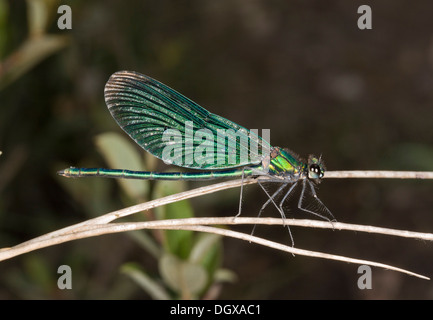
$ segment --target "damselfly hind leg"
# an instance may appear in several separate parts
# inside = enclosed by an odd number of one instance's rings
[[[241,183],[240,198],[239,203],[239,207],[238,212],[235,217],[235,218],[240,216],[242,211],[242,207],[243,193],[244,186],[245,174],[245,170],[247,169],[251,169],[248,167],[244,167],[242,170]]]
[[[257,181],[259,185],[268,197],[269,199],[262,207],[259,213],[259,217],[264,208],[271,202],[273,203],[275,207],[279,212],[283,221],[284,227],[285,225],[286,217],[283,210],[275,203],[274,198],[286,187],[288,183],[285,183],[277,189],[278,190],[271,195],[273,196],[271,196],[260,182],[260,180]],[[294,247],[294,239],[291,232],[289,225],[287,225],[287,228],[290,236],[292,247]],[[254,232],[255,226],[254,227],[252,233]]]
[[[235,218],[240,216],[242,211],[242,206],[243,194],[245,175],[245,170],[248,169],[253,169],[253,174],[247,176],[249,176],[249,177],[262,174],[261,172],[257,170],[257,171],[250,167],[244,167],[242,170],[241,183],[240,198],[239,203],[239,207],[238,212],[235,217]]]
[[[271,202],[276,206],[274,199],[278,196],[278,195],[287,185],[287,183],[286,183],[281,186],[270,196],[268,193],[260,183],[261,182],[258,182],[259,184],[268,196],[269,199],[263,204],[261,208],[257,217],[261,217],[261,215],[263,211]],[[285,225],[285,220],[286,218],[284,212],[285,211],[279,210],[281,215],[282,216],[284,225]],[[253,235],[256,227],[256,225],[254,225],[251,235]]]
[[[280,205],[278,208],[274,200],[281,192],[287,185],[288,183],[283,184],[270,196],[269,194],[262,185],[258,182],[259,184],[267,195],[269,199],[263,204],[259,212],[258,217],[260,217],[262,212],[268,205],[268,204],[272,202],[280,213],[284,219],[286,218],[284,212],[281,207]]]
[[[314,186],[312,182],[306,179],[304,179],[302,183],[302,189],[300,197],[298,203],[298,208],[303,211],[314,215],[324,220],[326,220],[332,223],[336,221],[336,220],[332,213],[331,212],[323,203],[318,197],[315,190]],[[304,200],[305,196],[305,192],[307,185],[307,183],[310,190],[310,192],[314,200],[316,207],[318,210],[313,211],[303,205]],[[318,212],[322,212],[327,215],[324,215]]]
[[[295,182],[294,182],[290,188],[286,193],[280,202],[279,206],[281,210],[285,210],[283,208],[283,205],[286,200],[289,196],[293,194],[293,192],[299,181],[299,180]]]
[[[234,217],[239,217],[241,215],[242,207],[243,190],[244,184],[245,175],[244,172],[244,168],[242,171],[241,181],[242,179],[241,184],[240,196],[239,205],[238,214]]]

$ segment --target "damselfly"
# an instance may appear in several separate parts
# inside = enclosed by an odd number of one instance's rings
[[[259,215],[271,203],[275,206],[284,220],[286,219],[283,207],[284,203],[300,183],[302,187],[298,203],[298,209],[329,221],[334,220],[333,215],[317,196],[315,187],[324,176],[325,168],[321,158],[310,155],[307,161],[303,161],[300,157],[287,149],[273,147],[256,133],[220,116],[209,112],[191,100],[165,85],[147,76],[132,71],[121,71],[112,75],[105,86],[105,100],[111,114],[122,129],[139,145],[144,149],[165,162],[187,168],[201,170],[190,172],[156,172],[134,171],[121,169],[81,168],[70,167],[57,173],[67,177],[81,177],[96,176],[114,178],[169,180],[200,180],[239,177],[255,177],[262,188],[269,198],[260,209]],[[276,191],[271,194],[263,187],[263,182],[275,182],[281,184]],[[306,194],[310,194],[314,209],[304,205]],[[242,187],[238,216],[241,213]]]

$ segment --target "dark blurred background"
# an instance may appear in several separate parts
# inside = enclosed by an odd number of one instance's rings
[[[0,0],[0,197],[0,247],[9,247],[43,234],[137,202],[125,196],[115,181],[100,179],[68,179],[56,176],[56,171],[69,166],[108,167],[95,145],[93,137],[106,132],[121,132],[105,107],[103,89],[109,75],[120,70],[135,70],[157,79],[189,97],[210,111],[250,128],[271,128],[271,145],[289,148],[302,155],[323,154],[328,170],[433,170],[433,1],[361,1],[205,0],[171,1],[167,0],[23,1]],[[220,286],[216,299],[432,299],[432,282],[373,267],[373,290],[358,290],[357,265],[296,256],[234,239],[223,239],[220,267],[231,270],[237,278]],[[67,243],[22,255],[0,263],[0,299],[110,299],[151,298],[131,278],[120,272],[120,266],[129,261],[137,262],[155,278],[159,277],[157,263],[127,234],[115,234]],[[433,183],[429,181],[341,180],[325,179],[317,193],[339,221],[425,232],[433,232]],[[297,247],[383,262],[433,277],[433,252],[431,243],[407,239],[349,232],[292,228]],[[238,189],[190,201],[197,216],[230,216],[237,212]],[[248,186],[243,209],[244,215],[255,216],[267,197],[257,186]],[[73,290],[58,290],[57,285],[57,267],[63,264],[71,265],[73,272]],[[361,30],[357,28],[358,6],[369,3],[373,13],[373,30]],[[287,230],[280,227],[258,226],[257,235],[289,244]],[[57,7],[64,3],[72,8],[72,30],[59,30]],[[264,215],[276,217],[279,213],[271,208]],[[295,217],[309,218],[293,210]],[[250,227],[235,229],[250,232]]]

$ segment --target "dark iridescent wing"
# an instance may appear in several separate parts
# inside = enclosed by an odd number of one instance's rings
[[[269,143],[256,134],[227,119],[209,112],[191,100],[165,85],[147,76],[132,71],[120,71],[112,75],[105,86],[105,100],[111,114],[122,129],[137,143],[147,151],[166,162],[193,169],[223,169],[258,164],[269,151],[270,147]]]

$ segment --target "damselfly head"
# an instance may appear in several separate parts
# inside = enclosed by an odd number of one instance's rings
[[[321,159],[321,157],[317,158],[316,156],[312,155],[310,155],[308,159],[308,163],[307,167],[308,173],[308,178],[314,180],[318,183],[320,180],[324,175],[324,173],[326,170],[325,166]]]

